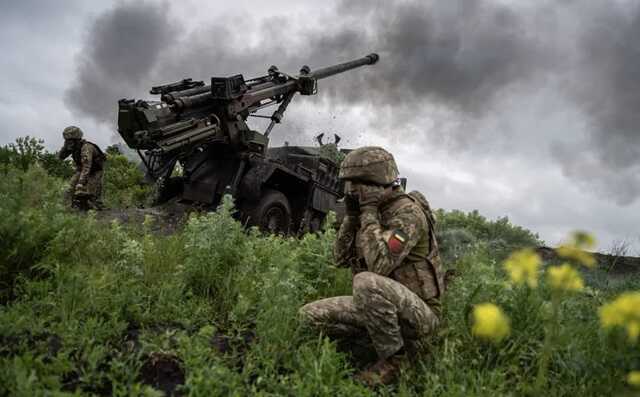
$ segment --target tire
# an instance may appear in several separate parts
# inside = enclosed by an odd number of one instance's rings
[[[260,200],[256,206],[247,211],[248,224],[252,226],[256,226],[266,233],[277,234],[286,234],[289,232],[292,215],[291,208],[288,200],[284,194],[276,190],[269,189],[264,191]]]

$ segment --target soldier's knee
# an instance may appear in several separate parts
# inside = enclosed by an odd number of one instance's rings
[[[354,296],[359,294],[364,291],[371,291],[376,289],[376,279],[380,276],[372,272],[362,272],[355,275],[353,279],[353,292]]]
[[[309,311],[307,305],[303,305],[305,306],[300,307],[298,311],[298,316],[301,320],[305,321],[309,316]]]
[[[307,324],[312,324],[316,322],[317,320],[316,309],[315,311],[313,305],[314,304],[310,303],[301,307],[298,311],[298,315],[301,322]]]
[[[380,276],[371,272],[361,272],[356,275],[353,280],[353,297],[355,306],[360,310],[366,310],[366,309],[376,297],[380,295],[379,287],[377,281]]]

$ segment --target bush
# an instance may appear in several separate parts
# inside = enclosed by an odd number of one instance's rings
[[[122,155],[111,149],[107,154],[107,160],[105,164],[104,179],[104,201],[106,206],[112,208],[120,208],[141,207],[145,206],[149,202],[152,189],[151,185],[145,182],[143,173],[136,163],[132,162]]]
[[[65,178],[69,178],[75,172],[70,160],[60,160],[56,154],[48,152],[44,149],[44,140],[27,136],[17,138],[16,142],[0,147],[0,166],[6,174],[10,166],[26,172],[32,165],[38,164],[52,176]]]
[[[479,214],[477,210],[467,213],[457,210],[447,211],[440,209],[436,211],[437,227],[437,234],[442,256],[445,263],[455,262],[459,258],[469,252],[477,244],[486,245],[492,252],[497,261],[502,261],[514,250],[526,247],[536,247],[543,244],[538,235],[522,227],[511,224],[507,217],[499,218],[494,221],[489,220]]]
[[[153,186],[145,180],[144,174],[138,163],[131,160],[121,153],[116,145],[107,148],[106,152],[106,160],[104,165],[103,194],[104,203],[107,208],[141,208],[150,204]]]
[[[65,214],[62,204],[63,184],[59,179],[51,177],[41,167],[32,167],[25,172],[10,165],[0,182],[0,249],[0,302],[5,302],[14,296],[15,282],[20,275],[34,275],[34,267],[46,253],[48,245],[55,237],[62,224],[68,221],[69,216]]]
[[[185,229],[167,237],[152,233],[154,220],[150,215],[142,225],[125,226],[96,219],[95,215],[70,213],[62,204],[63,181],[47,172],[37,160],[23,170],[18,162],[2,162],[4,175],[0,182],[0,269],[2,304],[0,308],[0,395],[160,395],[157,379],[149,379],[154,372],[168,375],[159,378],[179,380],[173,385],[161,385],[186,395],[288,395],[305,396],[426,395],[449,396],[472,395],[621,395],[633,393],[624,382],[630,372],[640,368],[639,346],[629,344],[627,333],[634,332],[635,311],[621,300],[606,311],[623,310],[626,318],[610,320],[627,328],[602,330],[598,317],[599,308],[622,292],[640,288],[640,278],[629,278],[613,286],[599,279],[586,279],[585,289],[554,299],[554,282],[541,277],[536,287],[507,283],[501,261],[509,247],[537,245],[537,236],[504,220],[490,221],[476,213],[438,212],[443,257],[455,262],[457,273],[444,296],[442,325],[427,342],[428,351],[412,366],[406,368],[398,384],[372,391],[353,382],[352,376],[360,363],[327,338],[302,328],[296,314],[303,303],[330,296],[351,294],[351,275],[348,269],[335,269],[332,257],[334,230],[297,238],[264,235],[255,229],[247,231],[234,219],[232,202],[226,198],[217,213],[192,214]],[[484,341],[471,334],[474,306],[488,302],[496,304],[509,318],[510,335],[498,342]],[[114,202],[134,202],[128,186],[115,176],[134,176],[132,165],[118,160],[111,169]],[[155,367],[154,357],[171,357],[174,368]],[[543,381],[537,382],[540,367],[545,369]]]
[[[75,168],[72,164],[72,161],[69,159],[64,160],[60,160],[56,153],[43,152],[39,157],[39,164],[46,170],[49,175],[67,180],[72,177],[75,172]]]

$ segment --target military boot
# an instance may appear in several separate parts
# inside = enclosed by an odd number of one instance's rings
[[[399,374],[402,366],[406,359],[405,355],[398,354],[386,359],[381,359],[365,370],[359,373],[355,376],[355,380],[369,387],[374,387],[380,385],[386,385],[395,381]]]

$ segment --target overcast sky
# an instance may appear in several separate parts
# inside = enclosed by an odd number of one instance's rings
[[[342,135],[342,147],[380,144],[395,154],[402,175],[409,177],[409,187],[423,191],[435,207],[478,211],[489,218],[507,216],[514,223],[535,231],[550,245],[560,242],[573,229],[594,232],[604,252],[623,238],[633,243],[635,255],[640,249],[640,133],[640,3],[636,1],[573,1],[439,0],[376,1],[353,0],[316,2],[274,0],[265,2],[243,0],[227,1],[124,1],[114,2],[3,0],[0,18],[0,121],[0,145],[26,134],[43,138],[51,151],[62,145],[61,130],[68,125],[79,125],[90,139],[103,146],[119,141],[115,129],[117,100],[124,97],[149,98],[149,87],[190,77],[200,79],[241,73],[248,77],[262,75],[272,63],[294,75],[304,63],[316,68],[378,52],[382,58],[377,65],[360,69],[320,82],[318,96],[294,99],[282,124],[272,132],[272,144],[312,144],[317,133]]]

